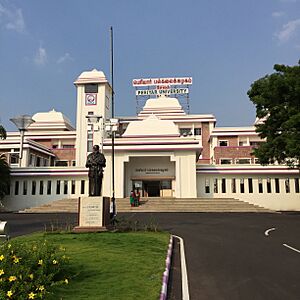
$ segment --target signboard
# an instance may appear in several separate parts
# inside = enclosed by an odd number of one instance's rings
[[[149,78],[133,79],[132,82],[133,86],[137,87],[148,86],[170,85],[191,85],[192,83],[192,77],[171,77],[169,78]]]
[[[187,88],[177,88],[175,89],[159,89],[141,90],[136,90],[136,94],[137,96],[154,95],[162,95],[179,94],[187,94],[189,93],[189,89]]]
[[[84,197],[80,199],[80,207],[79,222],[79,226],[82,227],[102,227],[103,225],[103,202],[102,197]]]
[[[85,105],[96,105],[97,103],[97,94],[93,94],[89,93],[90,94],[86,94],[85,97]]]

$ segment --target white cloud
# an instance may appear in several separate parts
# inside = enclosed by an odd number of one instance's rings
[[[282,43],[287,42],[292,36],[296,34],[297,31],[300,27],[300,19],[296,19],[296,20],[291,21],[283,25],[282,30],[275,34],[275,35],[281,44]]]
[[[47,62],[47,54],[46,49],[40,46],[38,50],[37,51],[36,55],[34,59],[34,63],[39,66],[42,66],[46,64]]]
[[[67,61],[69,61],[73,60],[73,59],[69,53],[65,53],[64,55],[60,57],[57,61],[58,64],[61,64]]]
[[[4,7],[4,6],[0,4],[0,26],[5,28],[9,30],[13,30],[19,33],[21,33],[25,32],[25,23],[22,11],[21,9],[10,8]]]
[[[284,16],[286,14],[282,11],[277,11],[272,13],[272,17],[277,18]]]

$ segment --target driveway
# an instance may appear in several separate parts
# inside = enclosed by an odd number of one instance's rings
[[[159,228],[170,232],[183,238],[185,245],[190,296],[192,300],[210,299],[247,300],[280,300],[284,299],[295,300],[300,300],[300,214],[296,214],[214,213],[141,213],[137,214],[131,213],[124,213],[119,216],[132,220],[138,220],[150,224],[158,224]],[[77,214],[0,214],[0,220],[9,220],[12,236],[20,235],[39,230],[43,230],[45,226],[58,226],[65,227],[76,223]],[[180,279],[176,275],[173,285],[180,285]]]

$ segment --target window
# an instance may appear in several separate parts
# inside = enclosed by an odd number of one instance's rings
[[[222,184],[221,182],[222,188],[221,186],[222,190],[222,193],[226,193],[226,179],[224,178],[222,178]]]
[[[299,178],[295,178],[294,180],[295,186],[295,193],[299,193]]]
[[[90,127],[92,127],[88,130],[87,135],[87,152],[92,152],[93,142],[93,126],[91,123]]]
[[[232,164],[232,159],[220,159],[220,163],[223,164]]]
[[[275,178],[275,191],[276,193],[280,193],[280,189],[279,178]]]
[[[237,179],[233,178],[232,177],[231,184],[232,193],[236,193],[236,180]]]
[[[34,195],[36,194],[36,181],[32,181],[32,190],[31,194]]]
[[[251,163],[251,159],[249,158],[240,158],[235,160],[236,162],[236,164],[250,164]]]
[[[194,135],[201,135],[201,128],[194,128]]]
[[[23,195],[27,195],[28,183],[25,179],[23,182]]]
[[[49,159],[44,158],[44,166],[49,166]]]
[[[71,183],[71,194],[75,194],[75,189],[76,185],[75,184],[75,180],[72,180]]]
[[[81,194],[84,194],[85,192],[85,180],[81,180]]]
[[[263,193],[263,185],[262,178],[259,178],[258,181],[258,189],[259,193]]]
[[[161,189],[171,189],[171,180],[164,180],[162,181],[161,182]]]
[[[43,195],[44,186],[44,182],[42,181],[40,181],[39,194],[42,195]]]
[[[55,161],[55,166],[64,166],[62,167],[68,166],[68,161],[62,160],[59,160]]]
[[[286,178],[285,181],[285,189],[286,193],[290,193],[290,183],[289,178]]]
[[[15,184],[15,195],[18,195],[19,193],[19,181],[16,181]]]
[[[250,146],[255,146],[255,147],[259,146],[262,142],[258,141],[250,141]]]
[[[61,190],[61,181],[59,180],[57,180],[56,185],[56,194],[60,194]]]
[[[66,145],[68,144],[62,146],[63,149],[71,149],[75,148],[75,146],[71,144]]]
[[[218,193],[218,178],[215,178],[214,181],[214,193]]]
[[[52,144],[52,149],[57,149],[58,147],[57,143],[56,145],[55,143],[53,146]]]
[[[242,177],[240,180],[240,193],[244,193],[245,191],[244,184],[244,180]]]
[[[47,195],[50,195],[51,193],[51,181],[49,181],[51,180],[47,181]]]
[[[66,179],[64,182],[64,186],[63,191],[64,189],[64,194],[68,194],[68,182]]]
[[[87,93],[98,93],[98,84],[85,84],[84,89],[86,94]]]
[[[180,128],[179,131],[180,129],[180,134],[181,136],[185,136],[192,135],[192,133],[191,128]]]
[[[41,166],[41,157],[37,156],[36,159],[36,165],[37,167]]]
[[[220,140],[219,142],[219,146],[224,147],[228,146],[228,141],[226,140]]]
[[[269,178],[267,178],[267,193],[271,193],[271,179]]]
[[[248,178],[248,189],[249,193],[253,193],[253,182],[252,178]]]
[[[9,159],[10,164],[18,164],[19,162],[19,153],[10,153],[10,161]]]
[[[209,179],[205,179],[205,193],[210,193],[210,188]]]

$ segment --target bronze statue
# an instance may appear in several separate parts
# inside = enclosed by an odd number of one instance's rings
[[[101,194],[102,184],[103,174],[103,170],[106,166],[106,160],[104,156],[100,151],[99,153],[99,146],[94,144],[93,148],[93,152],[88,155],[87,158],[86,167],[89,168],[88,176],[89,178],[89,196],[100,196]]]

